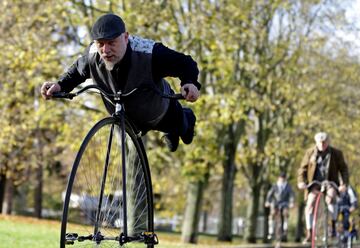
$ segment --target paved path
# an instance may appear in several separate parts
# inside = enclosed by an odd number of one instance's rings
[[[275,244],[245,244],[243,245],[236,245],[224,246],[223,248],[273,248],[275,247]],[[280,247],[283,248],[311,248],[311,244],[306,245],[299,243],[294,243],[288,242],[290,243],[282,243]],[[360,243],[358,242],[355,244],[353,244],[353,248],[360,248]],[[328,248],[337,248],[338,246],[334,244],[335,245],[328,246]],[[217,248],[222,248],[222,247],[221,246]]]
[[[260,244],[250,244],[236,245],[232,245],[220,246],[217,248],[274,248],[275,246],[275,244],[264,244],[258,243]],[[284,248],[309,248],[312,246],[310,245],[304,245],[300,243],[284,243],[279,247]]]

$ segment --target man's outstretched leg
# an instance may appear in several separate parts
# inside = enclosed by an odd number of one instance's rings
[[[180,136],[182,140],[185,144],[190,144],[193,140],[195,124],[196,122],[196,118],[193,112],[190,108],[183,108],[180,103],[171,99],[168,111],[160,122],[155,129],[166,133],[163,138],[170,151],[173,152],[177,150],[179,144],[179,140]]]
[[[193,112],[190,108],[183,108],[184,122],[183,126],[184,124],[183,133],[181,134],[181,138],[182,140],[185,144],[189,144],[192,143],[194,135],[195,124],[196,122],[196,117]]]

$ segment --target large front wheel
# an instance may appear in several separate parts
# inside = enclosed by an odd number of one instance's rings
[[[124,143],[121,142],[122,133],[119,119],[110,116],[98,122],[89,132],[82,144],[74,162],[70,175],[64,201],[61,231],[60,248],[66,247],[152,247],[156,238],[153,234],[153,208],[151,183],[149,169],[144,149],[141,140],[135,134],[129,123],[125,123],[125,138]],[[123,167],[124,161],[126,165],[125,171]],[[126,152],[124,158],[122,151]]]
[[[323,194],[324,193],[319,193],[316,198],[313,214],[312,236],[312,248],[320,247],[323,248],[327,248],[328,246],[329,241],[328,236],[328,231],[329,223],[328,212]]]

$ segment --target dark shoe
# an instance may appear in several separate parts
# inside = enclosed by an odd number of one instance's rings
[[[196,118],[192,110],[188,108],[184,108],[183,110],[184,112],[187,116],[188,124],[188,128],[185,133],[185,134],[181,136],[182,141],[186,144],[190,144],[193,140],[194,134],[194,130],[196,119]]]
[[[287,242],[287,235],[283,235],[281,238],[282,243],[283,242]]]
[[[163,138],[166,144],[170,151],[171,152],[175,152],[177,150],[179,143],[179,136],[171,133],[168,133],[164,135]]]
[[[335,238],[336,236],[336,221],[332,220],[331,231],[331,235],[330,233],[331,238]]]

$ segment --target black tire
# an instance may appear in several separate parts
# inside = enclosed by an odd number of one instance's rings
[[[141,233],[153,233],[153,205],[151,181],[148,163],[144,148],[140,138],[136,136],[130,123],[125,121],[126,136],[125,140],[126,162],[126,205],[127,217],[125,221],[124,214],[122,191],[123,184],[122,173],[121,132],[119,119],[112,117],[108,117],[98,122],[89,132],[85,138],[75,159],[69,179],[64,201],[60,242],[60,248],[63,248],[74,239],[73,245],[67,247],[120,247],[120,242],[114,239],[124,232],[124,223],[127,223],[127,236],[137,239]],[[80,242],[77,237],[88,237],[96,233],[100,234],[109,240],[102,240],[96,246],[96,242],[88,238]],[[126,243],[123,247],[144,247],[153,248],[152,244],[147,245],[141,241]],[[104,166],[107,157],[109,162],[106,171]],[[107,152],[108,143],[110,143],[110,152]]]

